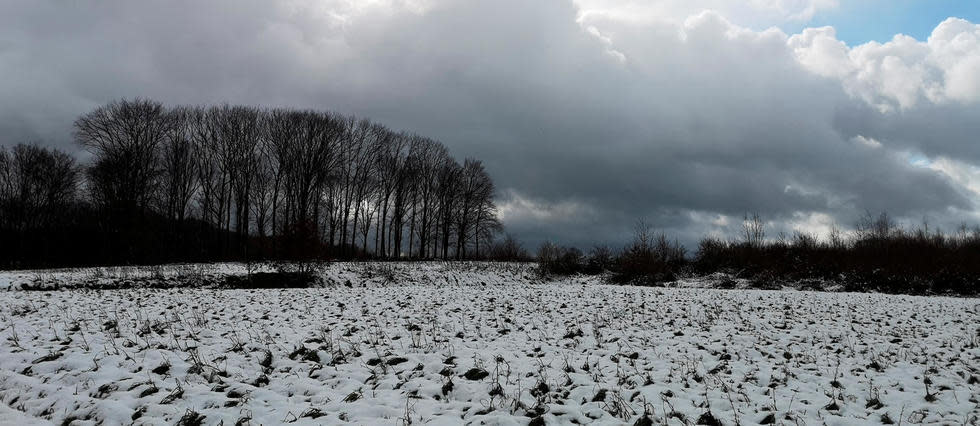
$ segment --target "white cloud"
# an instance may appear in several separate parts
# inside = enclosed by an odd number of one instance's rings
[[[871,42],[850,48],[837,39],[834,31],[831,27],[805,29],[801,34],[793,35],[788,42],[798,61],[805,67],[818,75],[839,79],[848,93],[865,101],[884,112],[910,109],[924,102],[943,104],[952,102],[973,103],[980,100],[980,26],[959,18],[949,18],[938,25],[927,41],[920,41],[900,33],[887,43]]]
[[[928,164],[927,167],[942,173],[970,192],[976,201],[980,201],[980,167],[945,157],[933,158]]]
[[[849,50],[845,43],[837,39],[835,28],[829,27],[807,28],[801,33],[790,38],[788,44],[793,51],[800,63],[810,70],[822,76],[842,78],[854,72],[855,67],[848,55]]]
[[[792,216],[786,223],[789,228],[794,231],[798,231],[810,234],[822,239],[828,238],[834,226],[841,226],[836,222],[834,217],[824,212],[794,212]]]
[[[877,140],[870,137],[866,137],[862,135],[857,135],[852,138],[851,141],[857,144],[871,148],[875,149],[877,148],[881,148],[882,144]]]
[[[561,221],[580,220],[594,215],[594,210],[591,206],[572,201],[550,202],[546,200],[538,200],[525,196],[518,191],[512,189],[507,191],[497,207],[498,216],[502,221],[509,222]]]

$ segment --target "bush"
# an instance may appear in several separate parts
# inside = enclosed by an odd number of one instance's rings
[[[824,242],[809,234],[798,232],[787,242],[782,240],[757,242],[748,241],[730,242],[707,238],[700,241],[697,253],[691,266],[693,271],[700,274],[719,272],[735,273],[743,278],[768,285],[779,283],[824,282],[841,284],[847,291],[878,291],[894,293],[948,293],[966,295],[978,294],[980,279],[980,229],[967,230],[964,226],[956,235],[948,235],[938,231],[930,231],[927,224],[909,232],[899,226],[884,213],[877,216],[867,215],[859,223],[853,238],[849,242],[841,237],[839,231],[832,230],[829,240]]]
[[[531,257],[527,250],[512,235],[507,234],[503,239],[494,243],[490,248],[487,256],[490,260],[501,261],[518,261],[522,262],[530,260]]]
[[[641,224],[637,226],[637,231],[633,242],[625,248],[615,261],[615,270],[612,278],[614,282],[644,285],[654,285],[675,280],[680,270],[687,264],[686,249],[676,240],[670,240],[664,233],[652,234],[647,226]]]
[[[540,248],[538,254],[538,268],[540,274],[544,276],[564,276],[582,273],[585,265],[584,258],[581,251],[577,248],[560,246],[554,243],[546,242]]]
[[[614,267],[615,261],[612,251],[608,247],[602,246],[595,246],[590,252],[584,263],[583,273],[590,275],[598,275],[610,270]]]
[[[894,293],[940,293],[966,295],[980,294],[980,228],[969,229],[964,226],[955,234],[949,235],[929,228],[927,224],[910,231],[904,229],[884,213],[876,216],[868,214],[860,220],[853,238],[847,240],[835,226],[825,242],[806,232],[796,231],[790,238],[780,233],[775,240],[767,240],[763,220],[757,215],[745,215],[741,242],[708,237],[701,240],[693,259],[687,259],[684,247],[662,233],[654,234],[643,222],[637,226],[634,240],[606,267],[600,266],[605,255],[592,255],[581,269],[593,273],[607,268],[612,271],[612,281],[625,284],[654,285],[675,280],[683,272],[706,276],[720,273],[733,278],[745,279],[760,288],[776,288],[783,284],[821,288],[829,284],[837,284],[849,291],[878,291]],[[551,262],[548,267],[558,270],[571,270],[573,263],[565,261],[561,250],[554,245],[542,248],[543,257]]]

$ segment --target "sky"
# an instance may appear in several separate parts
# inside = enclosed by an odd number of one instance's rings
[[[808,22],[779,26],[787,32],[797,32],[808,26],[832,26],[836,28],[838,39],[850,45],[862,44],[870,41],[887,42],[896,34],[905,34],[920,40],[926,40],[938,23],[950,17],[957,17],[974,22],[980,22],[980,2],[959,0],[858,0],[854,1],[842,1],[838,6],[820,11]]]
[[[0,0],[0,145],[32,141],[77,153],[70,134],[75,117],[117,98],[149,97],[171,105],[228,103],[322,109],[372,118],[395,129],[417,132],[440,140],[458,157],[481,158],[497,185],[500,217],[508,231],[532,247],[547,239],[578,246],[623,244],[640,219],[692,246],[701,235],[735,236],[747,211],[761,214],[772,235],[797,229],[825,235],[834,224],[848,230],[865,211],[886,211],[908,226],[925,221],[948,230],[980,221],[980,18],[974,1],[920,0],[617,0],[468,1],[464,0],[338,0],[92,1]]]

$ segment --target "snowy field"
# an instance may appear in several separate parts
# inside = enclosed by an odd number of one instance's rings
[[[140,276],[168,279],[173,270],[125,273],[137,288],[118,290],[0,291],[0,423],[7,424],[442,424],[841,424],[977,424],[980,410],[980,300],[871,294],[608,286],[593,278],[543,283],[524,265],[436,263],[412,266],[337,264],[325,271],[323,288],[242,290],[140,287]],[[0,285],[10,290],[27,281],[95,282],[119,278],[117,269],[0,273]],[[240,273],[243,265],[223,265],[217,273]]]

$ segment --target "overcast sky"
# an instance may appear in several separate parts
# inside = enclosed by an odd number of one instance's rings
[[[483,160],[498,186],[500,214],[509,231],[533,247],[545,237],[586,247],[593,242],[620,244],[640,218],[688,243],[701,234],[731,235],[745,212],[759,212],[775,230],[805,229],[823,234],[833,222],[850,228],[862,212],[886,210],[907,224],[923,221],[949,228],[961,222],[980,224],[980,30],[977,1],[718,0],[432,1],[56,1],[0,0],[0,144],[34,141],[72,151],[71,123],[79,114],[117,98],[148,97],[170,104],[236,103],[325,109],[368,117],[398,129],[418,132],[441,140],[458,157],[473,156]]]

